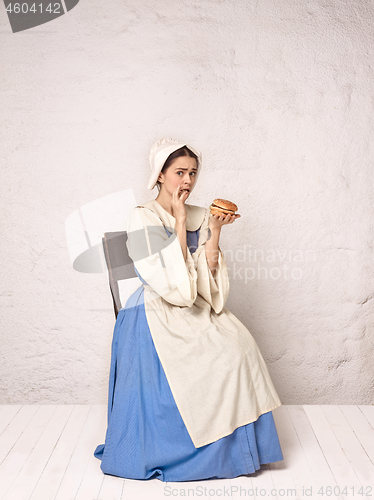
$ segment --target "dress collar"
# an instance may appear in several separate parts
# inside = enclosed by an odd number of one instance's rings
[[[185,204],[187,216],[186,223],[186,230],[191,231],[195,231],[200,228],[205,218],[207,209],[206,208],[193,205]],[[154,199],[142,204],[138,205],[138,207],[144,207],[149,209],[155,213],[161,220],[164,226],[170,227],[174,229],[175,225],[176,219],[170,214]]]

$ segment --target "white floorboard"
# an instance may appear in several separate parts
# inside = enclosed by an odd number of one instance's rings
[[[72,455],[67,464],[64,464],[65,472],[57,492],[56,497],[50,500],[75,500],[82,485],[88,464],[97,445],[104,442],[106,421],[107,417],[107,408],[103,405],[92,405],[89,409],[89,413],[80,434]],[[98,477],[105,478],[99,467],[100,462],[96,459],[96,472]],[[99,489],[97,494],[89,500],[97,500],[99,493]]]
[[[90,410],[90,406],[75,406],[70,413],[66,415],[67,419],[64,428],[59,436],[47,463],[30,497],[30,500],[47,500],[54,499],[56,496],[67,469],[67,466],[73,454],[76,445],[87,419]]]
[[[345,455],[358,481],[361,486],[369,486],[373,477],[374,479],[374,466],[352,427],[356,427],[354,421],[350,424],[343,411],[339,406],[325,405],[322,408]]]
[[[304,497],[307,497],[311,487],[312,494],[320,491],[320,487],[330,486],[334,488],[337,484],[324,454],[322,450],[303,406],[289,405],[287,408],[299,442],[303,453],[303,457],[299,466],[300,470],[300,474],[305,474],[307,477],[303,485],[305,493]],[[292,454],[292,451],[287,448],[284,452]],[[324,498],[317,494],[315,498]],[[335,498],[341,498],[338,494]]]
[[[265,498],[321,499],[368,500],[374,497],[374,406],[358,405],[283,405],[272,412],[274,417],[285,460],[262,466],[256,473],[229,479],[172,483],[164,483],[158,480],[138,481],[102,474],[99,461],[92,454],[98,444],[104,443],[107,421],[107,407],[103,405],[2,405],[0,409],[0,500],[154,500],[170,498]]]

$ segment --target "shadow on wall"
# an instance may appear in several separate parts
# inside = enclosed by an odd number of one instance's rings
[[[126,221],[132,208],[136,205],[135,197],[132,189],[128,189],[108,195],[84,205],[76,210],[68,216],[65,222],[66,237],[68,250],[73,268],[78,272],[87,273],[100,273],[105,272],[106,268],[105,260],[103,252],[102,241],[104,233],[121,232],[125,230]]]
[[[136,273],[133,262],[128,255],[126,244],[126,224],[130,211],[137,205],[132,188],[108,195],[84,205],[68,216],[65,222],[66,240],[71,262],[74,270],[83,273],[103,273],[107,272],[114,305],[115,312],[125,304],[130,294],[142,284]]]

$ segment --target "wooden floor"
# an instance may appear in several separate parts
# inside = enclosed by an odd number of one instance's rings
[[[303,406],[284,405],[273,411],[275,421],[284,456],[283,461],[261,466],[260,470],[253,474],[232,479],[210,480],[179,483],[164,483],[159,480],[139,481],[120,478],[102,474],[99,460],[92,455],[97,445],[104,442],[107,421],[106,406],[102,405],[85,406],[63,405],[0,405],[0,500],[152,500],[170,497],[175,498],[211,497],[232,498],[278,498],[361,499],[374,499],[374,406],[335,405]]]

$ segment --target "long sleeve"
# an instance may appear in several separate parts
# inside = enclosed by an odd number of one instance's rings
[[[207,209],[206,216],[201,227],[202,239],[203,240],[197,249],[192,255],[197,271],[197,291],[211,306],[217,314],[221,312],[228,298],[230,288],[226,262],[220,247],[218,247],[219,251],[219,256],[215,276],[213,276],[208,264],[205,251],[205,245],[208,238],[209,210]]]
[[[197,292],[197,274],[194,261],[187,247],[187,260],[184,261],[183,252],[176,234],[174,232],[169,238],[159,217],[150,210],[142,207],[136,207],[131,212],[127,224],[127,246],[129,254],[139,274],[154,291],[165,300],[173,305],[191,307],[196,300]]]

